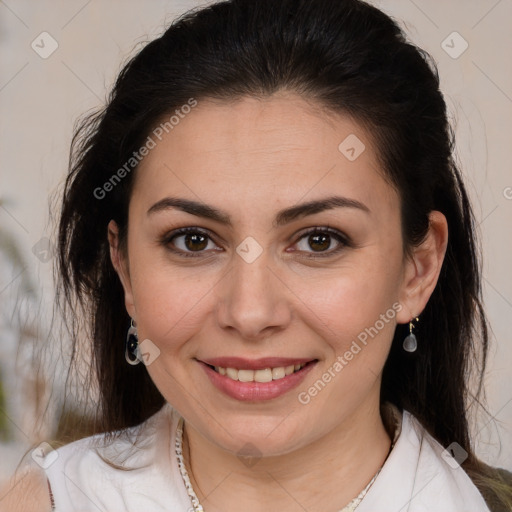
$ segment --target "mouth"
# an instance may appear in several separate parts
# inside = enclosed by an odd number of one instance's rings
[[[307,363],[283,366],[271,367],[256,370],[250,369],[243,369],[227,367],[208,365],[212,369],[219,374],[235,381],[244,382],[251,382],[266,383],[282,379],[290,375],[301,371],[306,365],[314,363],[316,359]]]
[[[207,360],[196,360],[204,370],[209,380],[218,390],[232,398],[242,401],[258,401],[274,399],[289,392],[300,384],[320,360],[316,359],[267,358],[256,360],[249,360],[238,358],[216,358]]]

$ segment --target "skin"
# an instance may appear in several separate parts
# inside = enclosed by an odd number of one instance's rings
[[[228,103],[202,100],[144,159],[137,170],[129,210],[127,255],[120,249],[117,226],[112,220],[108,231],[112,262],[124,286],[126,310],[137,323],[139,340],[150,339],[161,353],[146,369],[162,394],[185,418],[184,453],[195,491],[206,511],[314,511],[339,510],[362,490],[385,460],[391,444],[378,411],[382,370],[389,351],[396,323],[405,323],[422,312],[436,284],[446,248],[447,226],[443,214],[431,211],[429,234],[410,258],[405,256],[401,232],[399,195],[383,177],[370,134],[349,117],[323,113],[317,106],[288,91],[263,99],[246,98]],[[318,363],[300,386],[275,399],[259,402],[240,402],[223,394],[212,385],[197,360],[221,356],[238,356],[252,359],[269,356],[317,359]],[[307,390],[350,346],[360,332],[371,326],[398,301],[402,310],[305,406],[298,401],[298,393]],[[334,208],[300,218],[278,228],[272,224],[278,210],[336,194],[364,203],[370,212],[354,208]],[[171,208],[148,215],[150,207],[168,195],[199,201],[225,211],[232,219],[232,227]],[[307,228],[328,226],[351,239],[347,246],[332,237],[324,252],[308,241]],[[198,242],[185,245],[185,235],[163,244],[160,238],[181,227],[198,227],[210,235],[206,249]],[[349,134],[356,134],[367,148],[355,161],[349,161],[337,148]],[[264,252],[249,264],[235,250],[247,236],[254,237]],[[248,442],[256,447],[262,457],[250,468],[236,455]],[[198,255],[189,258],[172,253],[170,248]]]
[[[9,482],[0,489],[0,511],[29,512],[51,512],[51,503],[49,495],[46,477],[43,471],[37,467],[26,466],[22,471],[18,471],[12,477]]]

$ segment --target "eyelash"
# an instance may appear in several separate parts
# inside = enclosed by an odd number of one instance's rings
[[[351,243],[348,237],[337,231],[327,227],[314,227],[299,235],[294,245],[304,238],[316,234],[328,234],[334,238],[340,244],[337,248],[328,252],[311,253],[302,257],[312,259],[325,258],[337,254],[346,247],[351,247]],[[187,252],[180,249],[177,250],[170,247],[172,241],[180,236],[188,234],[200,234],[207,237],[209,240],[214,241],[207,232],[199,228],[193,227],[186,227],[177,230],[163,236],[160,240],[160,244],[181,257],[190,257],[194,258],[201,257],[205,251]]]

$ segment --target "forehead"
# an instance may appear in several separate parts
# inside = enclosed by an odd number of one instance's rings
[[[134,196],[146,203],[179,193],[193,199],[201,199],[218,205],[227,204],[239,209],[260,203],[272,207],[272,200],[293,203],[303,198],[309,200],[335,193],[350,196],[371,206],[384,201],[396,208],[396,195],[383,176],[370,134],[358,123],[347,116],[330,113],[292,93],[280,93],[267,98],[244,98],[233,101],[202,100],[187,113],[175,118],[173,124],[164,124],[171,116],[164,117],[160,128],[150,134],[155,144],[137,168]]]

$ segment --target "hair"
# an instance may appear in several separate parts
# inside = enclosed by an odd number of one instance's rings
[[[399,193],[404,250],[408,252],[423,241],[429,229],[429,213],[434,210],[444,213],[449,227],[448,245],[438,283],[418,322],[417,335],[421,341],[414,355],[401,350],[407,326],[398,325],[382,376],[381,398],[411,412],[444,447],[455,441],[470,454],[463,464],[483,493],[495,488],[503,503],[512,503],[512,492],[474,455],[469,434],[468,413],[471,403],[480,399],[488,345],[488,327],[481,299],[481,269],[472,208],[453,155],[454,141],[435,63],[427,53],[409,42],[397,23],[378,9],[358,0],[236,0],[219,2],[181,15],[161,36],[149,43],[122,68],[105,107],[83,119],[74,136],[59,225],[57,273],[59,277],[58,298],[67,319],[81,308],[87,323],[92,375],[101,396],[96,432],[111,432],[141,423],[161,408],[165,401],[142,365],[132,367],[124,361],[124,346],[130,319],[124,307],[124,291],[111,262],[106,228],[111,218],[118,224],[122,250],[126,251],[128,208],[136,166],[102,200],[94,193],[130,160],[161,120],[192,100],[211,99],[231,101],[245,97],[265,98],[281,90],[293,92],[332,113],[346,115],[365,126],[372,137],[384,175]],[[79,324],[70,320],[70,330],[77,353]],[[469,384],[471,375],[477,376],[474,391]]]

